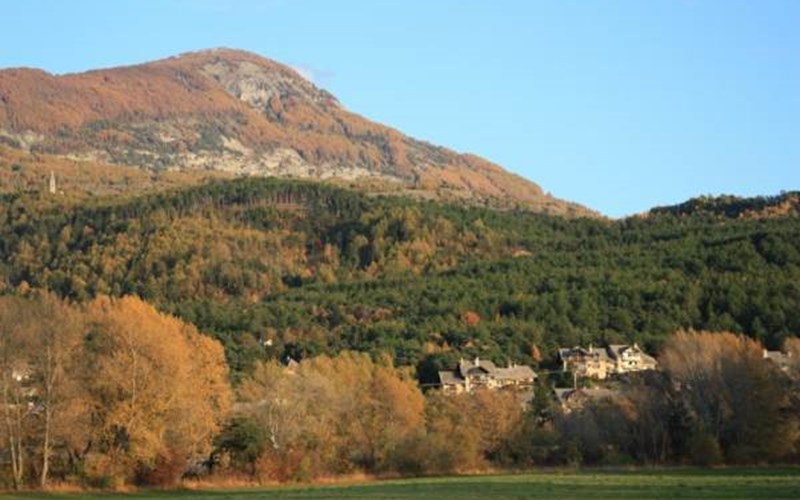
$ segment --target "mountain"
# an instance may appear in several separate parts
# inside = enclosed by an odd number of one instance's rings
[[[426,199],[457,200],[503,208],[520,207],[547,213],[572,216],[597,216],[585,207],[554,198],[533,183],[477,156],[459,153],[415,139],[346,110],[333,95],[321,89],[289,67],[251,53],[227,49],[211,49],[139,65],[91,71],[79,74],[53,75],[37,69],[20,68],[0,70],[0,143],[38,155],[44,154],[106,164],[138,167],[150,171],[226,172],[233,175],[260,175],[345,181],[377,192],[400,193]]]

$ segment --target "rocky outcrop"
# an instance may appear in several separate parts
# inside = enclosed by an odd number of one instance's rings
[[[160,171],[181,170],[217,170],[245,175],[270,175],[322,179],[339,179],[367,186],[373,190],[437,199],[454,199],[500,207],[523,207],[538,211],[572,216],[597,215],[583,207],[545,194],[539,186],[477,156],[462,154],[405,136],[398,131],[370,121],[343,108],[336,98],[284,65],[247,52],[215,48],[140,65],[56,76],[36,69],[13,69],[0,71],[0,135],[7,144],[34,152],[97,158],[103,162]]]

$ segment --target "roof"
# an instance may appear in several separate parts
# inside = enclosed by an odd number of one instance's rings
[[[656,363],[656,359],[646,353],[635,343],[632,346],[627,344],[609,344],[606,349],[589,347],[588,349],[578,346],[570,348],[559,348],[558,352],[560,360],[565,361],[583,358],[589,358],[597,360],[602,360],[619,359],[624,353],[629,352],[634,353],[643,359],[652,363]]]
[[[607,349],[611,357],[618,358],[622,353],[631,347],[626,344],[610,344]]]
[[[655,359],[647,354],[639,347],[637,343],[632,344],[634,345],[620,344],[609,344],[608,349],[609,353],[612,358],[618,358],[627,352],[638,355],[646,359],[650,360],[655,361]]]
[[[475,361],[466,361],[462,359],[455,370],[443,370],[438,372],[440,383],[444,385],[464,384],[467,376],[476,369],[484,372],[490,377],[499,380],[525,381],[536,379],[536,374],[530,366],[524,365],[514,365],[507,367],[499,368],[491,361],[475,358]]]
[[[500,379],[521,381],[528,380],[532,380],[536,378],[536,374],[529,366],[523,365],[516,365],[506,368],[498,368],[495,376]]]
[[[559,348],[559,356],[563,362],[564,361],[575,358],[609,359],[605,349],[591,347],[588,349],[578,346],[571,348]]]
[[[459,363],[458,367],[458,371],[463,378],[470,370],[479,369],[491,375],[495,375],[497,368],[495,364],[488,360],[482,360],[476,357],[474,361],[470,362],[462,359]]]
[[[446,371],[438,371],[439,378],[441,385],[460,385],[465,383],[465,380],[459,376],[455,370],[450,370]]]

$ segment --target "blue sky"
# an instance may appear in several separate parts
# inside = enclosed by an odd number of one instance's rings
[[[250,50],[302,69],[354,111],[416,137],[485,157],[536,182],[556,196],[580,202],[614,217],[636,213],[656,205],[675,203],[700,194],[769,194],[800,188],[800,1],[598,0],[531,1],[409,0],[397,1],[271,0],[53,1],[28,0],[3,3],[0,36],[0,67],[33,66],[60,73],[141,62],[192,50],[220,46]]]

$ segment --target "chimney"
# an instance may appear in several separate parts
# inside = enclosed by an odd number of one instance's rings
[[[475,366],[479,366],[480,362],[479,358],[477,355],[474,360],[474,364]]]

